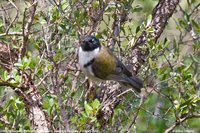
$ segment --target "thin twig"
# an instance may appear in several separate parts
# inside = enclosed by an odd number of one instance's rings
[[[9,31],[11,27],[18,17],[19,13],[19,10],[17,6],[10,0],[9,1],[15,8],[17,12],[14,18],[11,22],[7,28],[5,33],[8,34]]]
[[[0,34],[0,37],[9,36],[23,36],[22,32],[7,32],[9,33],[4,33]]]
[[[177,126],[181,124],[185,121],[192,118],[200,118],[200,114],[189,114],[183,118],[179,118],[175,123],[168,128],[166,129],[164,133],[168,133],[174,130]]]
[[[33,0],[33,2],[31,6],[30,7],[32,8],[30,14],[26,23],[25,24],[26,12],[26,8],[24,12],[23,23],[23,28],[22,26],[23,32],[22,31],[23,35],[23,42],[21,47],[20,48],[20,52],[19,57],[21,58],[25,55],[26,51],[27,44],[28,42],[28,38],[30,33],[30,29],[32,25],[34,18],[34,14],[35,16],[36,9],[38,2],[37,0]]]
[[[136,120],[141,109],[142,109],[142,105],[144,104],[144,98],[142,95],[139,106],[134,114],[133,119],[128,129],[125,133],[129,133],[131,130],[132,126],[136,124]]]

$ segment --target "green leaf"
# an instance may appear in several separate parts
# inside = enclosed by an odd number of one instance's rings
[[[79,117],[75,116],[70,119],[71,123],[76,124],[78,120],[78,118]]]
[[[80,114],[83,115],[81,116],[87,118],[87,114],[86,113],[82,111]]]
[[[180,103],[176,100],[175,99],[174,104],[174,105],[177,110],[180,106]]]
[[[91,105],[93,109],[99,109],[99,108],[101,104],[99,100],[97,99],[95,99],[92,103]]]
[[[200,24],[198,24],[193,20],[191,20],[192,26],[194,26],[196,30],[200,31]]]
[[[134,32],[138,33],[140,30],[140,26],[137,26],[136,31]]]
[[[8,74],[8,73],[9,72],[5,71],[4,70],[3,77],[5,81],[9,79]]]
[[[23,67],[23,63],[22,65],[21,62],[18,62],[13,65],[20,68]]]
[[[199,60],[192,54],[190,54],[190,56],[194,62],[199,63]]]
[[[185,69],[184,67],[184,72],[188,71],[189,69],[189,67],[190,69],[193,63],[190,63]]]
[[[146,26],[149,26],[151,23],[152,19],[152,15],[149,15],[147,18]]]
[[[95,117],[90,117],[91,121],[89,122],[94,122],[98,119]]]
[[[44,109],[48,109],[50,106],[48,101],[47,100],[49,99],[45,99],[43,102],[43,107]]]
[[[3,112],[4,109],[1,105],[0,108],[0,112]]]
[[[143,8],[139,5],[137,5],[137,6],[133,8],[132,12],[140,12]]]
[[[47,21],[45,19],[41,18],[40,17],[39,23],[42,25],[47,24]]]
[[[155,31],[156,30],[152,27],[150,27],[145,30],[150,33]]]
[[[93,109],[85,100],[84,107],[86,112],[88,116],[92,113]]]
[[[183,28],[187,26],[187,23],[183,20],[179,19],[179,25]]]
[[[52,106],[55,104],[54,99],[52,98],[50,99],[49,100],[49,105]]]

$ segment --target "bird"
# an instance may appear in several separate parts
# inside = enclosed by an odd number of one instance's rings
[[[86,35],[88,36],[83,37],[82,41],[80,41],[80,46],[78,52],[78,61],[80,68],[82,71],[89,79],[99,81],[111,80],[119,82],[121,86],[124,86],[128,88],[134,88],[132,89],[139,93],[141,92],[141,88],[143,88],[143,81],[135,76],[132,75],[132,74],[120,60],[112,53],[110,49],[100,44],[100,41],[96,37],[91,35]]]

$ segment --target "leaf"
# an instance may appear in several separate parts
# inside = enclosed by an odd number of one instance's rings
[[[139,12],[144,9],[139,5],[137,5],[137,6],[133,8],[132,12]]]
[[[49,99],[45,99],[43,102],[43,107],[44,109],[48,109],[50,106],[48,101],[47,100]]]
[[[145,30],[150,33],[155,31],[156,30],[152,27],[150,27]]]
[[[190,63],[185,69],[184,67],[184,72],[188,71],[190,67],[191,67],[193,63]]]
[[[49,105],[52,106],[55,104],[54,101],[54,99],[52,98],[50,99],[49,100]]]
[[[41,18],[40,17],[39,23],[42,25],[47,24],[47,21],[45,19]]]
[[[140,26],[137,26],[136,31],[134,32],[138,33],[140,30]]]
[[[87,118],[87,114],[86,113],[82,111],[81,113],[82,117],[83,117]]]
[[[24,65],[19,62],[18,62],[13,65],[20,68],[23,67],[23,66]]]
[[[196,30],[200,31],[200,25],[198,24],[193,20],[191,20],[192,26],[194,26]]]
[[[151,23],[152,19],[152,15],[149,15],[147,18],[146,26],[149,26]]]
[[[99,109],[99,108],[101,104],[99,100],[97,99],[95,99],[92,103],[91,105],[93,109]]]
[[[198,59],[192,54],[190,54],[190,57],[192,57],[192,60],[197,63],[199,63]]]
[[[3,77],[5,81],[9,79],[8,74],[8,72],[6,71],[4,71]]]
[[[0,112],[3,112],[4,109],[0,106]]]
[[[184,21],[180,19],[179,21],[179,25],[183,28],[186,27],[187,23]]]
[[[156,65],[155,62],[153,62],[151,58],[148,58],[148,61],[151,68],[155,68]]]
[[[76,124],[78,120],[78,118],[79,117],[75,116],[71,118],[70,121],[71,123]]]
[[[91,121],[89,122],[94,122],[98,119],[95,117],[90,117]]]
[[[180,105],[178,101],[176,100],[175,99],[174,104],[175,108],[178,109]]]
[[[93,108],[85,101],[84,106],[86,112],[88,116],[92,113]]]

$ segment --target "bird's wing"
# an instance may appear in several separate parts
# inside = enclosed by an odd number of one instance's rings
[[[111,74],[115,72],[116,65],[118,64],[116,59],[114,55],[111,53],[110,53],[109,49],[108,49],[104,47],[102,47],[100,52],[96,58],[95,58],[93,63],[92,65],[92,69],[95,76],[101,79],[103,79],[107,80],[107,77]]]
[[[126,86],[134,88],[137,92],[140,92],[140,90],[143,86],[143,82],[138,78],[134,76],[132,76],[132,74],[119,59],[114,56],[109,49],[104,48],[104,49],[101,50],[100,55],[96,58],[95,59],[92,65],[92,69],[95,76],[101,79],[108,80],[113,80],[117,81],[121,84]]]
[[[135,76],[132,75],[132,74],[125,66],[122,62],[118,60],[117,66],[115,72],[115,73],[112,78],[116,78],[114,79],[120,83],[120,84],[125,86],[134,88],[134,90],[138,91],[136,92],[141,92],[141,88],[143,88],[143,84],[142,80],[141,80]]]
[[[112,74],[112,76],[117,75],[120,77],[126,76],[131,77],[132,75],[132,74],[118,58],[107,48],[103,47],[102,48],[99,54],[95,59],[93,64],[92,65],[93,72],[95,75],[97,77],[101,79],[111,79],[108,76]]]
[[[117,60],[117,65],[115,71],[116,74],[124,74],[129,77],[133,76],[132,75],[132,74],[120,60],[116,58]]]

